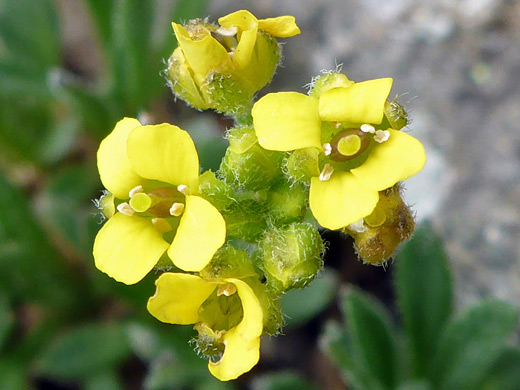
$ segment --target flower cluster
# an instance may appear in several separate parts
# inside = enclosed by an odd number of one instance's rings
[[[323,266],[324,245],[319,228],[338,229],[354,238],[356,251],[363,261],[377,265],[384,264],[400,243],[409,238],[414,230],[413,216],[402,200],[400,182],[420,171],[425,164],[425,153],[419,141],[401,130],[408,123],[405,109],[395,101],[387,101],[393,81],[388,78],[355,83],[338,72],[326,73],[313,80],[309,94],[286,92],[268,94],[254,103],[254,95],[271,80],[281,56],[277,39],[294,36],[300,32],[291,16],[259,20],[247,11],[239,11],[219,19],[219,26],[204,20],[189,21],[185,26],[172,23],[179,45],[168,63],[167,76],[174,94],[199,110],[210,108],[234,117],[236,125],[226,133],[229,145],[218,172],[200,172],[198,155],[190,134],[171,124],[143,125],[135,119],[123,118],[102,142],[97,155],[100,178],[106,190],[98,204],[107,221],[97,234],[93,251],[96,267],[119,282],[130,284],[139,283],[153,268],[161,274],[156,281],[157,292],[148,301],[148,312],[162,322],[184,325],[192,324],[199,335],[194,341],[197,352],[207,359],[210,372],[221,381],[232,380],[253,368],[259,361],[260,336],[277,334],[283,325],[280,298],[287,290],[308,286]]]

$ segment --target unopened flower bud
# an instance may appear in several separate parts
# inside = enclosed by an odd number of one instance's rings
[[[279,152],[271,151],[264,149],[257,144],[254,144],[246,151],[242,153],[236,153],[229,149],[227,150],[220,167],[220,172],[225,182],[231,183],[249,190],[256,191],[264,188],[268,188],[282,175],[280,164],[283,154]]]
[[[286,182],[281,182],[269,190],[268,199],[268,210],[272,219],[278,223],[278,224],[294,222],[303,217],[308,204],[308,190],[303,185],[296,183],[292,185]]]
[[[275,228],[267,232],[260,245],[263,252],[263,266],[268,282],[272,287],[281,292],[294,288],[302,288],[315,278],[323,263],[322,256],[324,249],[324,245],[318,230],[309,224],[303,223],[294,223],[281,228]]]

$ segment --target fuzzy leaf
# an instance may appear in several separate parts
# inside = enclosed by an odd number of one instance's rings
[[[409,337],[412,361],[412,369],[416,377],[428,377],[434,352],[438,340],[444,326],[451,313],[452,307],[452,285],[447,258],[442,247],[442,242],[435,234],[429,225],[423,225],[416,231],[412,240],[405,245],[397,259],[396,285],[397,295],[406,334]]]
[[[518,324],[518,312],[512,305],[502,301],[490,300],[479,303],[452,320],[443,334],[439,342],[439,349],[435,357],[432,380],[439,389],[454,390],[475,389],[482,381],[486,373],[492,366],[499,355],[507,340],[515,330]]]

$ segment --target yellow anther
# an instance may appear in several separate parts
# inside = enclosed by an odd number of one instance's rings
[[[129,198],[132,198],[135,194],[144,192],[142,185],[139,185],[133,188],[129,191]]]
[[[319,180],[321,181],[325,181],[329,180],[334,171],[334,168],[329,164],[325,164],[325,165],[322,171],[319,176]]]
[[[352,231],[356,232],[357,233],[363,233],[369,230],[368,229],[365,225],[364,227],[364,220],[362,219],[358,221],[349,225],[348,228]]]
[[[344,136],[338,142],[337,148],[339,153],[344,156],[349,157],[354,155],[360,151],[361,147],[361,143],[362,145],[361,138],[357,135],[352,134]]]
[[[122,203],[117,206],[117,210],[122,214],[129,216],[132,216],[135,212],[130,206],[127,202],[123,202],[125,203]]]
[[[183,213],[185,206],[183,203],[179,203],[175,202],[171,207],[169,211],[170,213],[170,215],[177,217],[181,215]]]
[[[368,124],[363,124],[362,126],[361,124],[360,130],[364,132],[365,133],[370,133],[374,134],[375,132],[375,128],[372,126]]]
[[[154,226],[158,231],[162,233],[166,233],[172,230],[172,228],[168,222],[163,218],[154,218],[153,217],[152,222]]]
[[[225,295],[226,296],[230,296],[236,293],[237,290],[235,285],[231,283],[225,283],[227,284],[222,284],[218,286],[217,292],[217,296]]]
[[[136,212],[144,212],[148,210],[152,204],[152,200],[151,197],[144,193],[138,193],[134,195],[133,195],[129,202],[130,207]]]
[[[327,156],[329,156],[331,154],[332,150],[331,144],[329,143],[325,143],[323,146],[324,155]]]
[[[378,130],[375,132],[374,139],[375,141],[379,143],[382,143],[388,140],[390,136],[390,132],[387,130]]]
[[[186,196],[190,195],[189,194],[189,189],[187,185],[182,184],[177,187],[177,189],[178,191]]]

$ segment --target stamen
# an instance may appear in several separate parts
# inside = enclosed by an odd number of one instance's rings
[[[129,198],[132,198],[135,194],[144,192],[143,187],[142,185],[138,185],[129,191]]]
[[[375,132],[375,128],[372,126],[368,124],[363,124],[362,126],[361,124],[360,130],[364,132],[365,133],[370,133],[374,134]]]
[[[190,195],[189,194],[189,189],[187,185],[182,184],[177,187],[177,190],[186,196]]]
[[[361,143],[362,145],[361,139],[358,135],[350,134],[343,137],[338,141],[337,148],[339,153],[344,156],[349,157],[357,154],[361,148]]]
[[[388,140],[390,136],[390,132],[387,130],[377,130],[375,133],[374,140],[379,143],[382,143]]]
[[[163,218],[153,218],[152,221],[152,223],[157,230],[162,233],[166,233],[172,230],[172,228],[168,222]]]
[[[331,154],[332,150],[331,144],[329,143],[327,143],[323,145],[323,149],[324,153],[325,156],[329,156]]]
[[[130,206],[127,202],[123,202],[125,203],[122,203],[117,206],[117,210],[122,214],[129,216],[135,215],[134,214],[135,212]]]
[[[336,122],[334,126],[338,129],[341,127],[341,122]]]
[[[136,212],[144,212],[148,210],[152,204],[152,200],[151,197],[144,193],[138,193],[131,197],[131,198],[129,202],[130,207]]]
[[[363,233],[367,231],[368,231],[368,229],[365,225],[364,227],[364,221],[362,218],[361,220],[351,224],[347,227],[351,230],[357,233]]]
[[[216,31],[216,32],[223,36],[228,37],[232,37],[237,34],[238,30],[237,27],[234,26],[229,28],[219,27]]]
[[[177,217],[181,215],[183,213],[185,206],[183,203],[174,203],[171,207],[169,211],[171,215]]]
[[[222,284],[218,286],[217,292],[217,296],[221,296],[224,295],[228,297],[236,293],[237,290],[235,285],[231,283],[225,283],[227,284]]]
[[[325,181],[329,180],[334,171],[334,168],[329,164],[325,164],[325,165],[322,171],[319,176],[319,180],[321,181]]]

